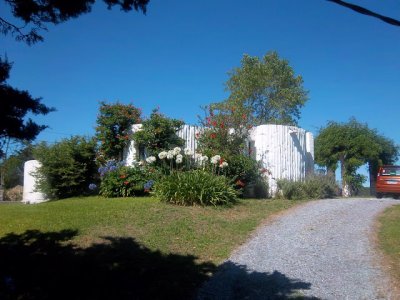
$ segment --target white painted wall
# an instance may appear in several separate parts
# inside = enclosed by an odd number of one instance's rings
[[[273,195],[276,191],[276,181],[279,179],[286,179],[296,181],[304,180],[308,173],[313,172],[314,166],[314,143],[312,134],[298,127],[281,125],[273,125],[269,124],[255,127],[250,134],[250,142],[251,154],[256,160],[261,161],[263,165],[270,172],[268,179],[270,190]]]
[[[262,164],[270,173],[268,180],[270,188],[270,192],[274,194],[276,190],[276,180],[281,179],[287,179],[297,181],[304,180],[307,174],[314,172],[314,139],[312,133],[308,132],[303,129],[291,126],[266,124],[255,127],[251,131],[248,143],[249,147],[249,151],[254,158],[262,162]],[[184,125],[177,135],[185,140],[185,147],[190,148],[194,153],[197,147],[196,133],[200,132],[201,128],[194,126]],[[135,161],[137,150],[132,140],[124,155],[126,165],[132,165]],[[133,126],[133,131],[139,130],[141,126],[138,124]]]
[[[46,197],[43,193],[36,191],[36,179],[33,174],[35,173],[40,166],[40,162],[36,160],[31,160],[24,163],[24,181],[23,194],[23,198],[22,202],[27,203],[40,203],[46,201],[47,201]]]

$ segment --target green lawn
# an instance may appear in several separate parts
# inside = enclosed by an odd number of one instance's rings
[[[230,207],[180,207],[158,202],[155,198],[106,199],[95,197],[62,200],[35,205],[9,204],[0,205],[0,277],[6,278],[0,284],[0,298],[37,299],[67,298],[98,299],[114,298],[119,299],[143,298],[188,299],[195,290],[237,246],[244,242],[255,228],[272,214],[300,203],[295,201],[275,200],[241,200],[237,205]],[[1,290],[7,291],[3,296]]]
[[[392,275],[396,282],[397,287],[400,287],[400,205],[395,205],[385,210],[385,212],[380,216],[379,221],[380,225],[379,232],[379,243],[389,263]]]

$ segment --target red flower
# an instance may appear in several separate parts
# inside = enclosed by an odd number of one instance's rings
[[[121,174],[123,175],[120,175],[121,180],[122,179],[126,178],[126,174]]]
[[[216,127],[217,126],[217,122],[215,121],[213,121],[212,124],[212,126]]]
[[[211,133],[210,136],[211,140],[212,139],[216,138],[216,134],[215,133]]]
[[[236,185],[242,187],[246,186],[245,185],[245,183],[243,183],[240,179],[236,181]]]
[[[246,120],[247,117],[246,114],[242,114],[242,119],[245,120]]]
[[[124,185],[128,185],[129,183],[129,181],[124,181]]]
[[[207,124],[208,125],[212,124],[211,123],[211,119],[212,118],[208,117],[206,118]]]
[[[200,136],[200,133],[196,133],[195,136],[197,140]]]
[[[224,123],[221,123],[220,126],[221,129],[224,129]]]
[[[222,157],[219,162],[219,166],[220,165],[224,162],[224,159]]]

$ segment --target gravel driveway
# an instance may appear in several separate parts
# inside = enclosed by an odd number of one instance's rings
[[[248,242],[242,246],[221,266],[220,271],[211,278],[199,291],[197,299],[345,299],[396,299],[391,294],[387,279],[379,267],[377,254],[375,256],[371,236],[374,218],[387,207],[394,204],[400,204],[398,200],[353,199],[349,200],[334,199],[314,201],[291,210],[271,223],[260,228]]]

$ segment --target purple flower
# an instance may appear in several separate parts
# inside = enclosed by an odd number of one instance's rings
[[[97,188],[97,185],[93,183],[89,184],[89,189],[93,191],[94,190]]]

